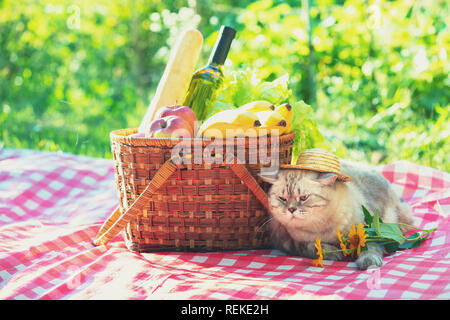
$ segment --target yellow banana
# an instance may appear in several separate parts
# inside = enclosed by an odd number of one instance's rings
[[[261,127],[268,127],[281,126],[285,127],[286,125],[286,121],[283,116],[279,113],[275,111],[261,111],[255,113],[261,123]]]
[[[275,111],[279,113],[283,116],[287,123],[291,123],[293,118],[293,109],[291,105],[287,103],[283,103],[285,104],[280,105],[275,108]]]
[[[267,101],[261,100],[256,100],[258,101],[253,101],[239,107],[239,110],[243,110],[252,112],[267,111],[274,110],[275,108],[275,106],[271,103]]]
[[[273,135],[277,133],[280,135],[286,132],[286,121],[283,116],[279,113],[275,111],[261,111],[256,113],[262,125],[257,129],[260,135],[269,134]],[[276,128],[279,131],[271,131]]]
[[[286,103],[280,105],[275,108],[275,111],[279,113],[283,116],[286,121],[286,128],[284,132],[282,133],[288,133],[292,131],[293,110],[292,106],[290,104]]]
[[[222,135],[223,138],[227,136],[226,130],[229,129],[246,131],[246,130],[260,126],[261,124],[257,116],[253,113],[248,111],[236,109],[232,109],[228,110],[225,110],[215,114],[206,120],[202,125],[198,131],[198,136],[209,137]]]
[[[277,135],[281,135],[286,131],[286,127],[284,126],[274,126],[270,127],[260,127],[256,128],[257,134],[258,136],[273,135],[271,136]]]
[[[248,128],[244,128],[238,125],[227,123],[221,122],[217,122],[212,124],[207,128],[201,132],[199,132],[199,136],[206,138],[221,138],[226,139],[224,138],[241,137],[255,137],[259,135],[258,127]]]
[[[253,113],[248,111],[236,109],[228,109],[230,110],[225,110],[215,114],[206,121],[211,123],[218,122],[222,122],[234,124],[238,125],[245,129],[248,128],[260,125],[258,121],[259,121],[258,117]]]

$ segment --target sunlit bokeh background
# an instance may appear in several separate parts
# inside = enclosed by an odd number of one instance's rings
[[[397,1],[377,0],[353,0],[241,1],[177,0],[173,1],[143,0],[84,0],[72,1],[50,0],[0,0],[0,147],[59,151],[98,157],[111,158],[109,132],[118,128],[137,127],[151,99],[166,64],[170,50],[183,28],[197,27],[206,39],[198,66],[205,64],[222,24],[234,26],[238,32],[227,61],[226,69],[256,68],[263,79],[272,80],[286,73],[290,74],[290,84],[296,98],[310,104],[315,109],[315,117],[323,134],[339,156],[376,164],[404,159],[446,171],[450,171],[449,107],[450,95],[449,84],[450,15],[448,0]]]

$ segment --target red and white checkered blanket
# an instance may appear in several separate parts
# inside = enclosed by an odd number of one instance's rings
[[[378,167],[407,203],[412,206],[416,225],[427,229],[440,226],[420,247],[385,256],[383,267],[369,272],[358,271],[354,262],[342,262],[324,261],[325,268],[312,267],[310,259],[290,256],[275,250],[262,250],[206,253],[154,253],[140,254],[128,251],[124,244],[122,234],[105,246],[96,247],[91,243],[100,226],[119,202],[114,180],[112,161],[57,153],[6,149],[0,151],[0,299],[300,299],[321,296],[328,298],[357,299],[450,299],[450,174],[404,161]]]

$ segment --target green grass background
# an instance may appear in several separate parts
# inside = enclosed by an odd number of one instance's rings
[[[137,126],[149,103],[164,69],[170,50],[182,28],[197,27],[206,38],[198,66],[205,64],[222,24],[233,25],[238,31],[226,67],[229,71],[255,67],[263,79],[272,80],[286,73],[290,74],[290,85],[295,97],[308,103],[314,108],[314,118],[323,134],[339,156],[377,164],[403,159],[449,172],[450,141],[449,136],[449,54],[450,43],[448,1],[325,0],[279,1],[271,0],[249,1],[220,1],[213,6],[207,0],[167,1],[124,0],[120,1],[0,0],[0,147],[58,151],[91,156],[111,158],[109,134],[114,129]]]

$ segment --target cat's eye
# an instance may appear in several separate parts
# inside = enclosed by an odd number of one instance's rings
[[[306,201],[309,197],[309,195],[303,195],[301,196],[300,197],[301,202],[302,201]]]
[[[283,202],[286,202],[288,200],[286,198],[279,196],[279,200]]]

